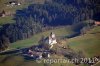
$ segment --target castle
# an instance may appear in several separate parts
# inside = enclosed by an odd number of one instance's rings
[[[45,40],[45,44],[47,44],[51,46],[50,48],[52,48],[54,43],[55,45],[57,43],[55,34],[52,32],[51,33]]]

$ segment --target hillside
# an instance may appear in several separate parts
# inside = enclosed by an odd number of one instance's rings
[[[96,27],[87,32],[85,35],[75,37],[68,40],[69,45],[75,50],[77,51],[81,50],[85,53],[87,57],[100,56],[100,52],[99,54],[100,48],[99,49],[100,45],[100,36],[99,38],[100,34],[99,31],[100,33],[100,26],[99,26],[97,27]]]
[[[66,45],[68,45],[77,52],[80,51],[82,51],[88,59],[88,57],[100,56],[100,52],[99,54],[100,48],[99,49],[100,44],[100,40],[99,42],[100,38],[98,37],[100,34],[100,33],[98,33],[100,30],[99,31],[100,26],[96,26],[98,27],[95,27],[89,31],[84,35],[79,36],[72,38],[71,38],[66,41]],[[26,59],[22,56],[19,55],[21,54],[8,54],[6,55],[0,55],[0,66],[6,66],[4,65],[11,66],[18,66],[16,65],[21,66],[31,66],[36,65],[43,66],[46,64],[42,63],[37,63],[33,60],[24,60]],[[65,28],[59,28],[61,29],[57,29],[44,32],[40,34],[38,34],[31,38],[26,40],[15,42],[17,43],[13,43],[12,47],[11,45],[12,48],[21,47],[27,46],[27,47],[36,44],[39,39],[41,35],[43,35],[47,36],[49,33],[50,32],[52,31],[56,33],[58,37],[59,36],[64,36],[70,33],[73,33],[71,32],[67,32],[70,30],[66,30],[65,32]],[[52,63],[54,64],[50,64],[50,66],[55,66],[55,65],[59,66],[64,65],[62,66],[66,66],[66,64],[56,63]],[[67,63],[67,66],[76,66],[73,64]],[[60,57],[56,55],[55,56],[56,57],[52,56],[55,58],[57,57],[60,58],[62,57],[60,55]],[[37,39],[35,41],[37,42],[34,42],[33,38]],[[80,66],[87,66],[82,64],[81,64]],[[97,65],[93,65],[95,66],[99,66],[99,64],[95,64]],[[10,58],[10,62],[9,60]],[[96,29],[98,30],[95,30]]]
[[[0,66],[93,66],[100,66],[100,19],[100,13],[99,0],[95,1],[97,0],[0,0]]]

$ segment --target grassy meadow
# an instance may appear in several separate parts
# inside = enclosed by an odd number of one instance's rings
[[[100,36],[99,38],[100,34],[100,33],[97,32],[100,32],[100,26],[98,27],[96,27],[87,32],[87,34],[76,37],[69,39],[68,42],[71,47],[72,48],[77,51],[81,50],[82,51],[84,52],[87,57],[100,56],[100,51],[99,53],[100,49]]]

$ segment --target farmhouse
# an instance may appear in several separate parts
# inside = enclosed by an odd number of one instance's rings
[[[0,17],[5,17],[5,11],[4,10],[0,13]]]
[[[6,3],[8,7],[9,6],[20,5],[22,4],[17,1],[11,1]]]
[[[100,21],[96,21],[94,22],[95,26],[100,26]]]
[[[36,59],[41,59],[42,57],[42,53],[41,52],[37,52],[30,49],[28,51],[28,55],[31,57],[38,58]]]
[[[0,17],[12,16],[16,13],[12,11],[4,11],[4,10],[0,13]]]

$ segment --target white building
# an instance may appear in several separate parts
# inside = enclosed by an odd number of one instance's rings
[[[52,45],[58,43],[56,41],[56,37],[54,33],[51,33],[49,37],[49,44]]]
[[[17,1],[9,1],[11,2],[7,2],[6,5],[9,6],[13,6],[17,5],[18,6],[22,4]]]
[[[47,39],[46,37],[45,43],[50,45],[51,47],[49,48],[52,48],[54,43],[55,45],[57,43],[55,34],[52,32],[51,33]]]

